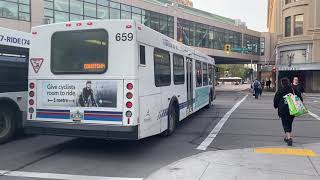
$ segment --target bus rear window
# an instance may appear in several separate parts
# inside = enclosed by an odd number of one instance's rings
[[[108,35],[106,31],[102,29],[97,29],[93,30],[67,31],[54,33],[52,37],[51,48],[51,71],[55,74],[100,74],[105,73],[107,69],[108,55]]]

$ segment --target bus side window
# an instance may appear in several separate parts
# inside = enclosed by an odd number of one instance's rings
[[[140,49],[139,53],[140,57],[140,64],[142,65],[146,65],[145,50],[145,46],[140,45]]]
[[[208,76],[207,67],[207,63],[203,63],[203,67],[202,65],[203,69],[202,73],[203,75],[203,86],[207,86],[208,84]]]
[[[155,48],[154,51],[154,67],[155,83],[156,87],[166,86],[170,86],[171,84],[171,66],[170,53],[167,51],[161,49]]]
[[[213,69],[211,64],[208,64],[208,68],[209,80],[209,85],[212,85],[213,83]]]
[[[195,63],[196,77],[196,87],[201,87],[202,85],[202,70],[201,63],[200,61],[196,61]]]
[[[185,76],[184,61],[184,57],[180,55],[174,54],[173,57],[173,71],[174,83],[175,85],[184,84],[185,80]]]

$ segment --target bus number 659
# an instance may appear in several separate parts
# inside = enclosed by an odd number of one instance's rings
[[[116,36],[116,41],[132,41],[133,39],[133,33],[117,33]]]

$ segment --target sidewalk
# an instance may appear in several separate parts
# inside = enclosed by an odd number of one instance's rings
[[[216,89],[216,91],[248,91],[250,89],[250,85],[248,84],[232,85],[227,84],[225,85],[219,84],[221,85],[219,85],[215,87]]]
[[[283,148],[285,149],[254,148],[231,150],[226,150],[206,152],[190,157],[181,160],[165,167],[156,172],[147,178],[147,180],[211,180],[288,180],[320,180],[320,143],[315,144],[306,144],[299,147],[289,148],[285,146],[276,148]]]
[[[320,93],[304,93],[305,96],[310,97],[320,98]]]

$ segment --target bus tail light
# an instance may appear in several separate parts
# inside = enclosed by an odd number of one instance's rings
[[[127,108],[132,108],[133,105],[132,102],[127,102],[126,105]]]
[[[75,24],[77,25],[75,26],[82,26],[82,23],[80,22]]]
[[[132,99],[133,95],[131,92],[128,92],[126,95],[127,99]]]
[[[29,94],[30,97],[34,97],[35,94],[34,91],[30,91]]]
[[[29,105],[34,105],[34,100],[32,99],[29,100]]]
[[[88,24],[89,26],[93,25],[93,22],[87,22],[87,26]]]
[[[31,89],[34,89],[35,87],[35,85],[32,81],[29,85],[30,90]]]
[[[128,29],[131,29],[132,27],[132,25],[126,25],[127,30]]]
[[[67,23],[66,26],[67,27],[71,27],[73,25],[71,23]]]
[[[132,83],[128,83],[127,85],[127,89],[130,90],[134,89],[133,88],[133,84]]]

